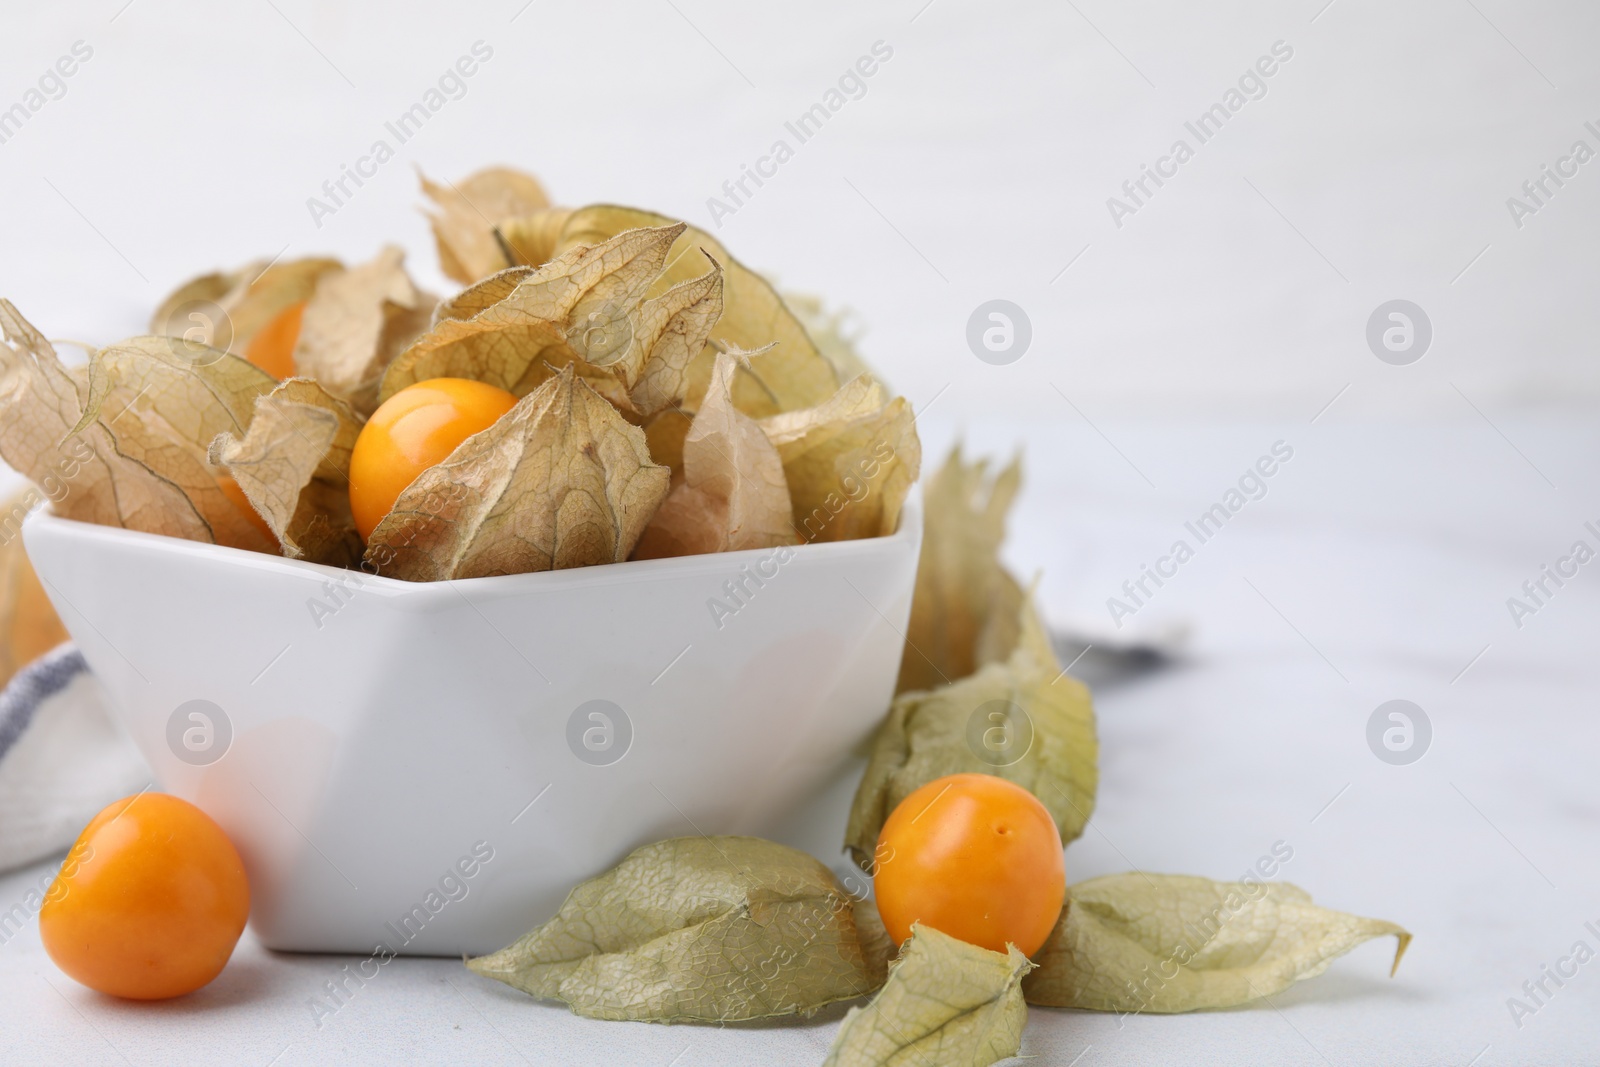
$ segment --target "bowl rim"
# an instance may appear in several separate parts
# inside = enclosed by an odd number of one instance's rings
[[[483,593],[526,593],[558,590],[575,586],[662,581],[705,574],[729,575],[780,550],[782,546],[603,564],[541,572],[415,582],[278,555],[62,517],[48,507],[38,509],[22,523],[25,542],[41,532],[77,541],[150,553],[194,557],[222,566],[261,570],[299,579],[349,581],[350,575],[359,575],[363,590],[396,597],[423,598],[458,595],[456,587],[463,584]],[[844,541],[806,542],[790,546],[797,559],[809,559],[819,563],[838,557],[894,556],[921,548],[923,516],[920,482],[913,484],[902,505],[898,526],[893,534]]]

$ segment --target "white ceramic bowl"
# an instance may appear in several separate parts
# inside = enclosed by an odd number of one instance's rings
[[[268,947],[289,950],[450,955],[496,950],[552,914],[573,885],[612,866],[636,846],[665,837],[698,833],[763,835],[835,860],[865,744],[890,703],[908,617],[921,538],[921,506],[913,496],[893,537],[421,585],[204,544],[36,515],[25,526],[26,547],[58,610],[164,789],[195,802],[223,826],[242,853],[252,885],[252,927]]]

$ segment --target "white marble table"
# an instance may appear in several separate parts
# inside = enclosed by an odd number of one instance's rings
[[[1184,663],[1137,677],[1101,677],[1102,790],[1090,830],[1067,851],[1070,879],[1135,868],[1231,878],[1281,840],[1295,851],[1282,874],[1331,907],[1401,921],[1417,935],[1397,978],[1386,977],[1392,943],[1370,943],[1269,1004],[1187,1016],[1126,1018],[1034,1009],[1022,1051],[1036,1062],[1066,1064],[1586,1064],[1600,1045],[1600,962],[1587,965],[1517,1027],[1506,1002],[1581,939],[1600,947],[1583,924],[1600,920],[1600,781],[1596,775],[1600,562],[1584,568],[1518,629],[1505,602],[1578,539],[1597,540],[1583,522],[1600,519],[1600,427],[1509,419],[1405,426],[1343,422],[1337,405],[1315,422],[1203,425],[1061,422],[970,427],[969,446],[1000,455],[1025,438],[1029,476],[1008,555],[1023,575],[1042,568],[1041,598],[1051,614],[1106,624],[1106,601],[1279,439],[1295,449],[1268,487],[1198,551],[1129,624],[1187,620],[1196,637]],[[0,1024],[8,1059],[18,1062],[308,1064],[328,1063],[819,1064],[840,1013],[793,1025],[715,1028],[595,1023],[476,978],[450,960],[396,960],[319,1028],[308,1004],[343,960],[267,953],[247,934],[226,973],[208,989],[176,1003],[141,1005],[109,1001],[76,985],[52,967],[31,924],[0,949]],[[1434,729],[1427,755],[1409,766],[1386,765],[1367,748],[1366,724],[1376,705],[1400,697],[1423,707]],[[47,868],[0,878],[0,905],[10,906]],[[952,432],[928,416],[929,453],[940,455]]]

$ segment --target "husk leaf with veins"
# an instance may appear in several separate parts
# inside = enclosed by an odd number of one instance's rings
[[[909,403],[902,397],[890,398],[882,386],[864,375],[849,382],[832,397],[817,407],[775,415],[761,420],[761,427],[781,455],[793,507],[794,526],[803,540],[824,542],[890,535],[897,529],[903,504],[921,469],[921,448]]]
[[[1019,585],[1000,564],[999,553],[1006,531],[1006,516],[1021,485],[1020,458],[993,474],[987,460],[965,462],[958,444],[937,473],[925,483],[923,493],[924,535],[897,692],[928,689],[966,677],[985,664],[1006,659],[1016,647],[1024,595]]]
[[[351,512],[348,476],[351,452],[364,422],[351,406],[310,379],[294,378],[282,382],[271,394],[257,398],[254,418],[243,437],[225,433],[212,443],[211,462],[227,468],[247,498],[277,536],[286,556],[323,564],[352,568],[360,565],[364,547]]]
[[[617,371],[627,387],[633,407],[645,417],[680,405],[686,398],[690,383],[689,374],[692,364],[706,346],[710,334],[724,312],[724,273],[720,263],[708,255],[713,270],[707,274],[676,285],[660,296],[644,301],[629,319],[628,328],[633,341],[625,358],[617,362]],[[748,362],[741,365],[748,371]]]
[[[167,337],[137,337],[94,351],[88,369],[88,397],[75,432],[98,420],[115,440],[119,451],[181,488],[210,529],[216,543],[253,550],[274,552],[278,549],[223,491],[208,453],[211,444],[220,434],[242,434],[253,416],[255,399],[273,390],[274,378],[241,358]]]
[[[932,690],[905,693],[896,698],[874,741],[868,765],[853,802],[846,830],[846,845],[864,870],[869,866],[884,821],[906,796],[922,785],[951,773],[974,772],[999,776],[1030,790],[1053,816],[1064,844],[1079,837],[1095,805],[1098,749],[1092,703],[1087,688],[1062,671],[1030,601],[1021,605],[1021,637],[1015,650],[1005,662],[990,663],[968,677]],[[973,714],[990,705],[1006,714],[1013,730],[1021,719],[1012,708],[1019,708],[1032,728],[1032,740],[1026,751],[1007,766],[981,759],[967,738]]]
[[[636,356],[634,319],[648,289],[660,273],[668,251],[681,229],[633,230],[599,245],[574,249],[538,268],[510,268],[479,283],[441,306],[433,327],[391,363],[383,379],[380,402],[412,383],[438,377],[466,377],[501,387],[519,396],[526,395],[558,369],[576,364],[579,373],[619,407],[632,407],[628,393],[649,354]],[[682,315],[697,315],[705,300],[698,298],[676,308]],[[672,315],[659,326],[666,335]]]
[[[1022,983],[1029,1004],[1108,1011],[1165,1013],[1234,1006],[1279,993],[1296,982],[1321,974],[1336,958],[1374,937],[1396,936],[1395,969],[1413,935],[1394,923],[1346,914],[1314,905],[1308,893],[1289,883],[1225,883],[1197,877],[1134,872],[1091,879],[1070,888],[1067,908],[1043,948],[1034,956],[1039,968]]]
[[[468,968],[540,998],[564,1001],[578,1015],[603,1019],[666,1022],[727,1022],[815,1011],[827,1004],[868,994],[883,982],[881,956],[876,964],[864,953],[850,898],[824,864],[798,850],[754,837],[682,837],[642,846],[611,871],[576,886],[555,917],[498,953],[467,961]]]
[[[272,391],[277,380],[246,360],[217,351],[201,349],[173,338],[136,337],[92,352],[88,372],[88,399],[77,429],[104,415],[119,421],[122,410],[137,411],[147,423],[158,423],[167,434],[205,447],[219,433],[241,431],[252,419],[255,399]],[[115,395],[137,403],[133,409],[108,400]]]
[[[338,259],[313,257],[279,262],[254,261],[234,271],[209,273],[187,281],[167,297],[152,315],[150,330],[153,335],[185,338],[195,343],[241,354],[257,332],[293,304],[309,301],[322,277],[344,270]],[[194,301],[203,301],[215,307],[184,307]]]
[[[791,519],[791,504],[780,455],[755,421],[732,406],[731,389],[736,370],[746,354],[719,354],[709,391],[686,436],[682,454],[684,481],[676,486],[653,517],[635,552],[635,558],[651,558],[780,546],[798,543]]]
[[[419,174],[424,193],[434,202],[435,210],[429,215],[443,273],[459,283],[471,284],[510,265],[495,232],[498,225],[507,220],[541,211],[549,206],[548,196],[536,178],[508,167],[492,167],[478,171],[459,182],[438,184]]]
[[[854,1008],[846,1015],[823,1067],[915,1067],[920,1064],[942,1067],[984,1067],[1017,1054],[1028,1011],[1020,986],[1033,965],[1013,946],[1004,954],[967,944],[930,927],[917,925],[881,991],[867,1006]]]
[[[361,413],[368,414],[376,408],[379,382],[387,365],[428,327],[436,301],[413,283],[403,267],[404,252],[395,246],[386,246],[372,261],[321,278],[304,309],[294,355],[296,375],[315,379],[328,391],[347,400]]]
[[[493,306],[510,295],[521,282],[533,273],[534,268],[526,266],[517,266],[504,269],[467,287],[454,296],[440,301],[435,307],[430,328],[448,319],[464,320],[469,319]]]
[[[698,276],[703,262],[699,252],[714,258],[724,268],[723,314],[710,333],[710,340],[726,347],[754,351],[776,342],[772,356],[762,362],[758,373],[742,373],[735,382],[734,399],[740,410],[757,417],[822,404],[838,390],[841,381],[832,364],[818,349],[795,314],[763,277],[746,267],[710,234],[687,225],[670,249],[665,269],[648,295],[659,296],[670,287]],[[555,250],[559,254],[579,246],[605,241],[633,228],[684,225],[661,214],[613,205],[593,205],[570,212]],[[691,360],[686,370],[685,406],[692,411],[698,407],[709,383],[717,350],[708,344]]]
[[[89,390],[87,381],[66,371],[50,344],[8,302],[0,298],[0,328],[7,342],[0,346],[0,458],[40,486],[55,478],[65,483],[67,491],[52,503],[54,512],[66,518],[207,542],[222,540],[207,517],[220,499],[243,532],[230,525],[220,531],[223,536],[249,534],[251,548],[266,540],[228,502],[204,465],[185,451],[143,430],[140,415],[118,407],[107,422],[94,418],[84,419]],[[171,453],[165,466],[178,468],[183,486],[135,457],[140,453],[152,456],[163,451]]]
[[[490,428],[465,440],[445,461],[423,472],[401,495],[369,539],[365,560],[386,576],[425,581],[542,571],[626,560],[670,487],[670,471],[651,462],[644,434],[576,376],[569,365],[524,399]]]

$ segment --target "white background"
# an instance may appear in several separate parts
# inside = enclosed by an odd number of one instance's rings
[[[1397,980],[1383,978],[1387,948],[1370,945],[1268,1008],[1134,1022],[1035,1010],[1024,1051],[1054,1063],[1545,1063],[1593,1062],[1600,975],[1585,971],[1519,1030],[1504,1003],[1600,918],[1595,702],[1600,575],[1585,571],[1519,630],[1505,602],[1600,518],[1595,405],[1600,160],[1589,163],[1519,228],[1505,202],[1600,120],[1600,6],[1571,2],[1311,0],[1303,3],[716,3],[705,0],[461,5],[109,2],[7,7],[0,30],[0,109],[81,39],[94,56],[0,151],[0,290],[51,337],[103,342],[138,332],[162,294],[191,274],[263,256],[332,252],[353,261],[398,241],[424,284],[448,291],[436,269],[412,166],[452,179],[499,161],[535,170],[562,204],[620,200],[714,226],[706,204],[880,39],[895,52],[855,99],[716,232],[744,261],[859,314],[867,357],[922,410],[931,463],[958,431],[981,453],[1025,447],[1030,476],[1009,552],[1054,617],[1108,625],[1105,602],[1278,439],[1293,443],[1296,460],[1135,619],[1192,623],[1196,642],[1183,667],[1099,690],[1104,782],[1095,823],[1067,855],[1071,879],[1134,867],[1233,877],[1281,837],[1298,850],[1284,874],[1333,907],[1399,920],[1419,935]],[[411,964],[317,1031],[304,1004],[335,963],[268,956],[249,940],[218,986],[182,1004],[144,1010],[91,997],[52,969],[33,938],[0,948],[0,1013],[10,1034],[66,1062],[169,1062],[184,1047],[200,1060],[728,1063],[821,1061],[830,1023],[759,1031],[592,1025],[474,983],[453,964]],[[495,55],[390,163],[318,229],[305,204],[480,39]],[[1216,138],[1118,229],[1105,202],[1158,155],[1280,39],[1295,53]],[[1371,709],[1394,696],[1419,701],[1433,718],[1434,750],[1411,768],[1380,764],[1363,740]],[[1021,304],[1033,322],[1033,347],[1010,367],[980,363],[963,336],[972,309],[996,296]],[[1418,302],[1433,321],[1433,347],[1410,367],[1380,363],[1363,336],[1372,309],[1395,297]]]
[[[1600,164],[1586,167],[1519,231],[1504,202],[1561,155],[1600,112],[1594,53],[1600,9],[1582,2],[1513,4],[1505,0],[1305,3],[959,3],[753,5],[687,0],[586,4],[518,0],[445,6],[250,0],[226,5],[114,0],[99,4],[9,5],[0,46],[0,104],[9,106],[78,39],[95,55],[0,153],[0,196],[8,209],[0,289],[50,335],[105,342],[141,327],[161,295],[197,271],[284,252],[366,258],[388,239],[408,247],[416,272],[439,287],[412,166],[452,179],[502,160],[536,171],[562,204],[620,200],[711,225],[707,203],[880,39],[895,57],[717,233],[745,261],[860,312],[872,361],[919,404],[954,383],[935,411],[956,420],[986,414],[1072,419],[1052,381],[1091,417],[1205,411],[1308,417],[1349,382],[1337,414],[1472,415],[1458,390],[1488,412],[1548,405],[1591,407],[1600,396],[1600,367],[1593,358]],[[1280,39],[1295,52],[1253,100],[1119,231],[1105,204]],[[495,55],[350,203],[317,229],[305,201],[356,159],[478,39]],[[1420,303],[1437,327],[1434,352],[1404,373],[1374,361],[1362,343],[1367,314],[1394,297]],[[968,312],[992,296],[1020,303],[1035,321],[1034,351],[1004,371],[971,360],[962,339]]]

